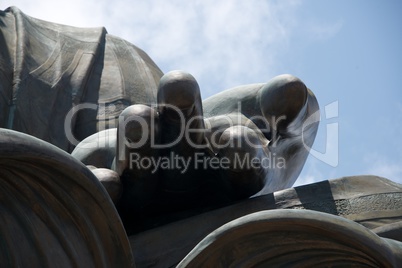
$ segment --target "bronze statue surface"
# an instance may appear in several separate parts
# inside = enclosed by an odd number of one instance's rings
[[[64,125],[66,117],[72,108],[80,104],[87,104],[69,121],[69,128],[74,137],[80,140],[113,123],[125,107],[137,103],[154,103],[156,99],[155,91],[142,89],[147,88],[155,88],[162,72],[143,51],[126,41],[108,34],[104,28],[77,28],[39,20],[26,15],[17,8],[13,7],[1,12],[1,32],[0,41],[2,60],[0,65],[1,71],[0,126],[29,134],[51,143],[70,153],[74,147],[69,140]]]
[[[122,39],[108,34],[104,28],[78,28],[47,22],[30,17],[14,7],[0,12],[0,185],[2,217],[0,228],[0,263],[10,267],[30,264],[37,267],[68,266],[122,267],[143,266],[170,267],[179,263],[179,267],[245,265],[321,265],[328,264],[397,267],[402,261],[401,227],[402,207],[401,186],[382,178],[366,176],[345,178],[290,189],[300,173],[316,135],[319,118],[319,106],[314,95],[299,78],[289,75],[280,75],[265,83],[245,85],[223,91],[205,100],[201,100],[201,92],[195,77],[183,71],[172,71],[164,74],[144,51]]]
[[[318,105],[315,96],[300,79],[290,75],[283,75],[273,78],[267,83],[242,86],[224,91],[203,101],[197,82],[193,76],[182,71],[173,71],[164,75],[145,52],[123,40],[108,34],[105,29],[83,29],[50,23],[29,17],[16,8],[11,8],[2,13],[3,34],[2,45],[6,54],[0,70],[7,79],[3,80],[1,106],[3,110],[0,126],[26,133],[51,143],[68,152],[91,168],[112,195],[127,229],[134,232],[155,224],[160,219],[154,219],[151,224],[142,222],[154,217],[165,219],[175,215],[172,219],[226,205],[247,197],[288,188],[295,182],[304,164],[315,137],[318,125]],[[108,139],[107,144],[100,143],[100,134]]]
[[[1,239],[0,254],[0,262],[2,267],[127,267],[135,266],[126,234],[119,217],[108,195],[93,174],[81,163],[62,150],[48,143],[28,135],[14,131],[4,129],[0,129],[0,206],[1,216],[0,235]]]

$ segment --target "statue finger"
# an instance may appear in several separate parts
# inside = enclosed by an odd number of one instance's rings
[[[151,146],[159,141],[159,117],[156,110],[148,106],[140,104],[136,104],[128,107],[123,111],[119,117],[119,122],[117,132],[116,160],[115,163],[117,172],[121,175],[124,170],[130,167],[129,159],[135,155],[139,155],[143,157],[148,156],[154,156],[157,152]],[[148,173],[147,171],[139,170],[135,173],[142,172]]]
[[[268,122],[271,133],[271,139],[276,140],[278,132],[286,132],[291,124],[298,120],[298,117],[305,109],[308,96],[308,92],[306,86],[301,80],[294,76],[285,74],[273,78],[261,89],[260,98],[260,106],[262,114]]]
[[[158,158],[159,151],[152,146],[157,143],[159,138],[159,117],[156,110],[148,106],[140,104],[136,104],[128,107],[120,114],[118,124],[115,169],[120,176],[123,190],[118,206],[120,215],[124,223],[133,227],[138,219],[138,215],[142,215],[146,209],[152,202],[156,195],[159,181],[159,174],[152,163]]]
[[[246,198],[259,192],[264,186],[266,182],[268,174],[268,169],[265,168],[262,162],[266,155],[266,148],[262,143],[258,134],[253,130],[244,126],[239,125],[226,129],[222,134],[219,141],[222,147],[219,151],[218,154],[222,161],[228,162],[228,167],[221,170],[221,177],[227,180],[228,182],[230,194],[236,199]]]
[[[161,78],[157,94],[158,110],[160,114],[163,127],[162,136],[162,142],[165,144],[173,143],[173,145],[196,147],[205,142],[205,128],[202,109],[202,102],[198,83],[192,75],[181,71],[173,71],[166,74]]]

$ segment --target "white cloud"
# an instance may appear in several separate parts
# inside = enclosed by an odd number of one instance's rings
[[[173,69],[184,69],[190,72],[199,80],[204,96],[231,86],[248,83],[266,81],[275,74],[275,64],[276,50],[281,49],[285,46],[289,35],[287,24],[287,20],[297,7],[293,0],[274,4],[266,1],[251,2],[239,1],[200,1],[194,2],[172,1],[164,1],[154,5],[150,4],[142,6],[143,10],[135,9],[125,9],[126,17],[131,17],[127,23],[132,25],[131,34],[125,31],[124,36],[146,50],[165,71]]]

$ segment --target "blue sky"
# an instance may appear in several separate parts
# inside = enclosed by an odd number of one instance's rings
[[[84,27],[105,26],[109,33],[122,37],[145,50],[164,72],[176,69],[183,69],[193,74],[199,82],[203,99],[217,92],[237,85],[267,81],[275,75],[289,73],[298,76],[314,91],[321,106],[322,120],[313,150],[318,158],[310,155],[296,185],[345,176],[365,174],[380,175],[402,184],[402,76],[402,1],[396,0],[310,0],[300,1],[296,0],[266,1],[258,0],[242,1],[230,0],[168,1],[88,0],[83,3],[78,0],[45,1],[5,0],[0,3],[1,10],[14,4],[27,14],[42,19],[65,24]]]

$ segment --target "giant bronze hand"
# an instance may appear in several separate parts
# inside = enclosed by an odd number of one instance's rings
[[[122,217],[131,219],[146,211],[146,214],[160,214],[218,206],[257,194],[271,192],[290,187],[297,178],[303,166],[317,130],[318,105],[312,92],[296,77],[289,75],[283,75],[276,77],[265,84],[257,84],[239,87],[222,92],[202,102],[199,87],[193,76],[180,70],[166,73],[161,79],[157,94],[157,103],[153,106],[139,104],[128,107],[121,113],[117,130],[107,130],[117,145],[107,152],[103,148],[85,149],[79,144],[72,154],[88,165],[111,168],[120,176],[123,190],[122,196],[118,203]],[[85,145],[100,137],[98,133],[81,142]],[[105,175],[105,171],[96,173]],[[105,158],[108,153],[113,155]]]

